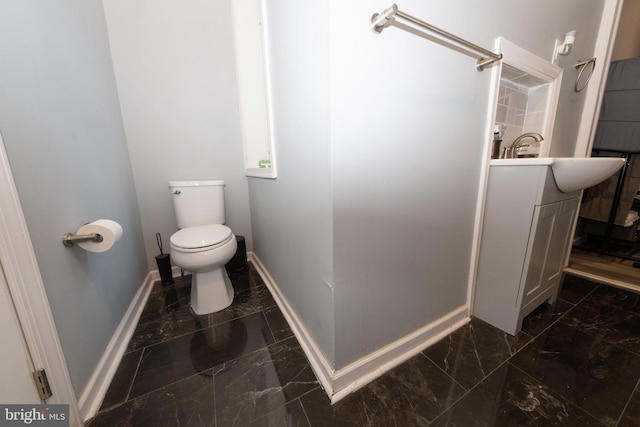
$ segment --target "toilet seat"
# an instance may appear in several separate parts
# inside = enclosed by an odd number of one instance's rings
[[[230,228],[220,224],[211,224],[208,225],[184,228],[178,231],[171,236],[170,241],[171,247],[182,252],[200,252],[217,248],[229,242],[234,237]]]

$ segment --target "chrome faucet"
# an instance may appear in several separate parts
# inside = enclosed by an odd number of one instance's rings
[[[507,147],[505,147],[502,156],[503,159],[512,158],[517,158],[517,151],[522,145],[522,141],[527,138],[531,138],[539,143],[545,139],[539,133],[533,132],[528,132],[530,133],[525,133],[517,137],[511,145]]]

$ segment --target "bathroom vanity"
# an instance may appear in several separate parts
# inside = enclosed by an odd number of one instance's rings
[[[547,165],[514,165],[504,164],[499,161],[491,161],[476,284],[473,315],[513,335],[521,329],[522,319],[546,301],[552,302],[557,296],[568,246],[580,198],[580,191],[561,192],[556,185],[551,167]]]

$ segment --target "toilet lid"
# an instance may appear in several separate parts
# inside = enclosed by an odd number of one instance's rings
[[[194,249],[212,246],[229,239],[232,233],[230,228],[220,224],[215,224],[211,225],[208,225],[184,228],[173,234],[170,239],[170,243],[177,247],[187,249]]]

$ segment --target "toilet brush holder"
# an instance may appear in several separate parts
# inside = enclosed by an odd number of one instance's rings
[[[169,285],[173,283],[171,263],[169,254],[163,254],[155,256],[155,257],[159,272],[161,280],[162,285],[165,286]]]
[[[241,274],[248,270],[248,269],[245,238],[244,236],[236,236],[237,245],[237,249],[233,257],[225,266],[227,273],[231,275],[236,275]]]

